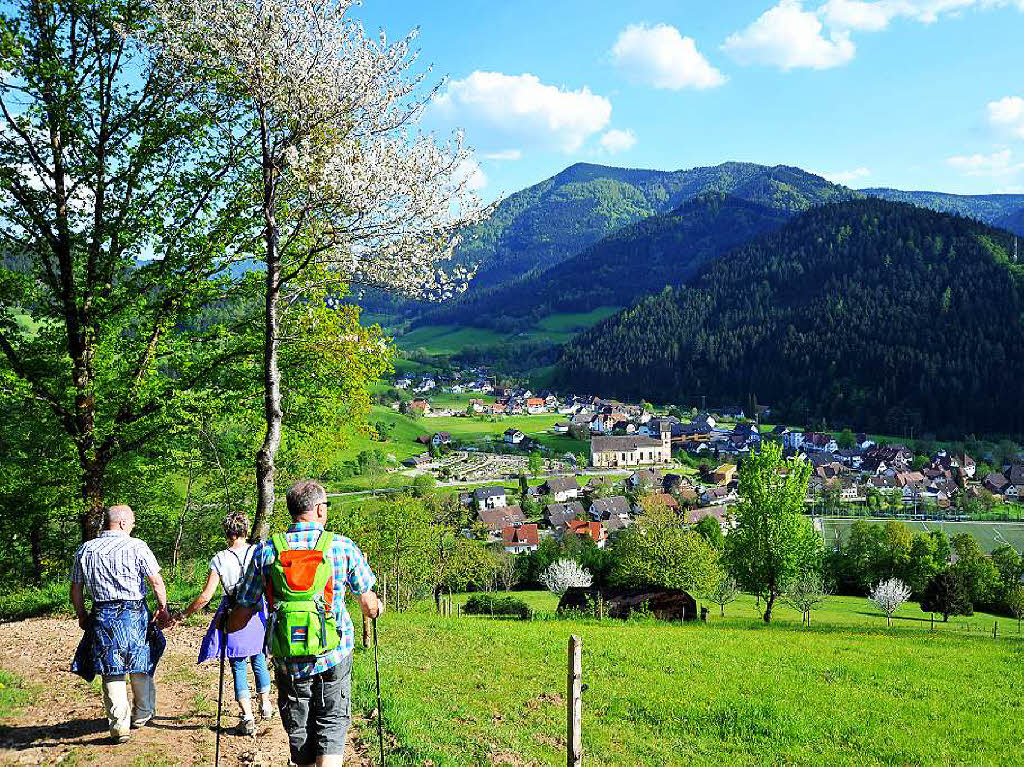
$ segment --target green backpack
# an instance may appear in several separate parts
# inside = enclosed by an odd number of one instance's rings
[[[267,585],[267,599],[270,615],[267,627],[268,646],[271,654],[280,659],[310,659],[334,649],[341,643],[333,608],[333,570],[331,562],[326,555],[332,541],[332,534],[325,531],[320,534],[316,546],[311,549],[290,549],[284,534],[278,533],[271,538],[276,554]]]

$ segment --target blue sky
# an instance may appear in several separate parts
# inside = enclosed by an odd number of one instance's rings
[[[392,37],[419,26],[421,61],[449,79],[424,123],[440,131],[462,126],[475,151],[481,195],[490,200],[544,179],[576,161],[674,170],[735,160],[800,166],[854,187],[879,186],[971,193],[1024,192],[1024,43],[1024,0],[764,0],[612,2],[608,0],[519,0],[501,3],[482,0],[367,0],[358,13],[370,31],[382,28]]]

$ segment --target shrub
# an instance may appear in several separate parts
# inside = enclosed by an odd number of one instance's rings
[[[490,594],[477,594],[470,597],[463,607],[463,612],[472,615],[487,615],[516,617],[524,620],[530,617],[530,608],[524,601],[510,596],[501,596]]]

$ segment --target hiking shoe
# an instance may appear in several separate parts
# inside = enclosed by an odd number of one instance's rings
[[[122,745],[127,743],[130,739],[130,735],[111,735],[111,740],[114,745]]]
[[[111,740],[114,744],[119,745],[126,743],[129,739],[130,735],[128,727],[123,725],[110,728],[110,736]]]
[[[248,718],[240,717],[236,730],[236,734],[246,736],[252,736],[255,732],[255,720],[252,718]]]
[[[139,729],[144,727],[148,725],[152,719],[152,716],[142,720],[137,721],[133,720],[130,725],[132,729]]]
[[[263,719],[268,720],[274,717],[276,713],[276,709],[269,701],[261,703],[260,708],[260,714]]]

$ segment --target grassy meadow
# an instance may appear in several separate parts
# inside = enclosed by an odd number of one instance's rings
[[[925,533],[941,530],[949,537],[962,533],[969,533],[976,539],[983,550],[989,553],[1000,545],[1009,545],[1018,551],[1024,550],[1024,523],[992,523],[980,521],[962,522],[900,520],[912,531]],[[847,540],[849,528],[855,520],[844,518],[826,518],[824,520],[824,537],[827,544],[832,544],[838,533],[841,540]],[[870,524],[885,524],[886,520],[866,520]]]
[[[395,740],[389,764],[564,764],[566,640],[573,632],[583,639],[584,715],[584,757],[586,764],[993,764],[1020,761],[1024,732],[1018,690],[1024,679],[1024,645],[1011,621],[1000,619],[1000,639],[991,639],[992,616],[981,614],[928,631],[927,617],[914,605],[905,606],[891,629],[865,599],[836,597],[813,615],[811,628],[796,627],[797,612],[780,605],[775,626],[758,621],[753,598],[744,597],[719,619],[714,605],[709,624],[672,625],[650,621],[540,620],[520,622],[480,617],[441,618],[428,609],[387,616],[378,624],[385,721]],[[358,706],[368,713],[374,706],[372,653],[357,651],[353,693]],[[521,594],[536,610],[552,611],[556,600],[547,594]]]

